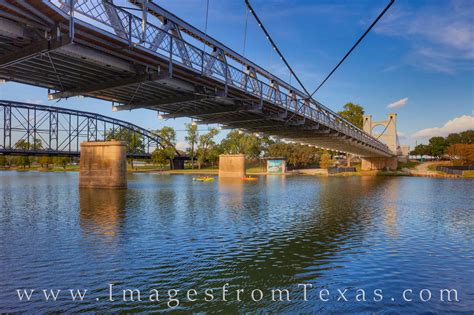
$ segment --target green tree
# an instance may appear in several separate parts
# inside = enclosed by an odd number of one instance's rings
[[[229,154],[244,154],[247,158],[252,159],[259,157],[260,153],[267,147],[270,140],[264,137],[260,138],[253,134],[243,133],[237,130],[233,130],[227,134],[226,138],[224,138],[221,142],[222,149],[224,153]]]
[[[466,144],[474,144],[474,130],[467,130],[460,133],[461,140],[461,143]]]
[[[299,167],[303,167],[309,165],[315,164],[319,161],[319,157],[321,153],[321,150],[316,148],[305,145],[296,144],[280,142],[272,144],[268,146],[268,156],[273,157],[285,157],[289,166]]]
[[[70,157],[62,156],[56,156],[58,157],[54,157],[53,160],[54,164],[58,165],[59,166],[63,167],[63,169],[66,169],[67,165],[71,162],[71,158]]]
[[[474,144],[474,130],[467,130],[462,132],[449,134],[446,139],[448,145],[455,144]]]
[[[213,138],[217,135],[219,131],[215,128],[211,128],[207,133],[200,136],[199,135],[199,139],[197,153],[198,168],[200,169],[203,164],[205,163],[209,156],[209,154],[212,150],[215,145]]]
[[[23,139],[19,139],[15,144],[15,149],[23,150],[27,151],[31,149],[35,149],[40,150],[42,147],[42,143],[40,139],[35,139],[34,144],[30,143],[27,140]],[[21,155],[23,156],[18,156],[16,159],[16,165],[24,167],[23,168],[23,170],[26,166],[30,167],[32,160],[29,156],[25,155]]]
[[[116,140],[120,141],[124,141],[126,144],[126,152],[132,152],[142,154],[140,153],[145,153],[145,146],[143,140],[143,136],[139,134],[128,129],[123,129],[112,131],[114,130],[110,129],[105,133],[105,139],[108,141]],[[133,169],[133,158],[128,158],[129,163]]]
[[[151,157],[153,164],[157,164],[161,166],[162,170],[163,168],[163,166],[168,162],[169,158],[169,153],[167,150],[167,149],[162,148],[158,148],[154,150]]]
[[[447,136],[446,140],[449,145],[453,144],[457,144],[462,143],[462,138],[460,134],[458,133],[452,133]]]
[[[38,159],[38,163],[42,166],[40,167],[44,168],[45,164],[47,169],[49,166],[49,164],[53,164],[53,158],[49,156],[42,156]]]
[[[0,155],[0,167],[4,167],[7,166],[8,162],[7,164],[7,160],[5,156],[4,155]]]
[[[365,112],[364,111],[363,107],[357,104],[350,103],[346,103],[343,108],[345,110],[337,112],[340,116],[359,128],[363,128],[363,116]]]
[[[187,123],[186,126],[187,135],[185,136],[185,140],[187,141],[190,146],[189,153],[190,151],[191,163],[191,167],[193,170],[194,166],[195,146],[197,145],[198,141],[199,134],[198,133],[197,125],[192,123]]]
[[[425,155],[429,155],[430,153],[430,148],[428,145],[420,144],[419,144],[409,153],[412,155],[419,155],[422,157]]]
[[[157,132],[164,141],[165,142],[161,144],[165,147],[167,146],[169,147],[173,147],[174,149],[176,142],[176,133],[173,127],[165,126],[163,128],[157,131]]]
[[[219,144],[216,144],[209,149],[207,159],[210,164],[211,162],[211,164],[213,168],[215,164],[216,165],[219,159],[219,155],[223,153],[222,148]]]
[[[448,144],[445,138],[441,137],[433,137],[429,139],[429,149],[430,155],[438,157],[441,157],[444,153],[446,149],[448,146]]]
[[[171,158],[172,160],[175,155],[176,135],[174,128],[167,126],[165,126],[161,129],[156,131],[156,133],[160,136],[161,140],[161,144],[162,148],[157,150],[160,153],[156,153],[160,156],[158,160],[162,161],[162,159],[170,160]],[[160,163],[164,164],[163,162]]]

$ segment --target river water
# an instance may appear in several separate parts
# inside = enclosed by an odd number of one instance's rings
[[[0,173],[0,312],[43,312],[52,311],[75,312],[219,312],[223,313],[250,312],[316,312],[347,313],[396,312],[407,313],[427,311],[472,313],[474,309],[474,180],[462,180],[398,177],[261,177],[255,182],[216,181],[207,183],[195,182],[187,175],[129,174],[129,190],[102,190],[78,189],[78,173],[4,172]],[[34,290],[30,301],[19,301],[17,289]],[[87,290],[83,301],[72,301],[70,290]],[[459,300],[449,302],[441,289],[455,289]],[[43,290],[60,290],[56,301],[46,301]],[[130,301],[127,289],[139,289],[141,302],[135,290],[134,301]],[[288,290],[289,302],[283,290],[281,302],[275,289]]]

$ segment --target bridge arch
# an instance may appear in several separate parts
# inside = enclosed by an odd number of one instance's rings
[[[57,155],[80,156],[80,142],[116,140],[124,140],[127,144],[127,157],[149,157],[156,148],[162,147],[167,142],[157,134],[151,131],[125,121],[94,113],[63,108],[4,100],[0,100],[0,154],[7,155],[15,154],[20,155]],[[179,154],[175,148],[176,153]]]

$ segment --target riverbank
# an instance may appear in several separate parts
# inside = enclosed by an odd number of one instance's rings
[[[436,166],[446,164],[446,162],[426,162],[424,163],[415,163],[396,171],[363,171],[359,170],[355,172],[348,172],[333,174],[328,174],[327,169],[298,169],[289,171],[284,175],[289,176],[324,176],[339,177],[362,176],[400,176],[423,177],[454,178],[474,178],[474,171],[467,171],[463,176],[443,173],[435,170]],[[218,176],[218,168],[187,169],[177,170],[172,170],[149,166],[137,166],[133,168],[128,167],[126,172],[133,173],[146,173],[169,174],[209,175],[214,176]],[[13,171],[26,172],[30,171],[47,172],[79,172],[79,165],[69,165],[65,167],[42,168],[38,166],[32,166],[28,168],[10,168],[0,167],[0,171]],[[246,169],[248,175],[269,175],[260,167],[250,167]]]

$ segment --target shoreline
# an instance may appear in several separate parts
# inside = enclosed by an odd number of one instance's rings
[[[425,172],[421,172],[414,170],[382,171],[372,170],[374,171],[366,171],[346,172],[334,174],[329,174],[322,169],[302,169],[289,171],[285,174],[269,174],[265,172],[259,172],[247,171],[247,174],[253,176],[304,176],[327,177],[347,177],[378,176],[391,176],[414,177],[448,178],[454,179],[473,178],[472,176],[464,176],[447,174],[431,171]],[[144,173],[170,175],[207,175],[218,176],[218,169],[197,169],[193,170],[189,169],[181,170],[168,170],[146,169],[127,169],[127,173]],[[34,172],[54,173],[66,172],[79,172],[79,168],[53,169],[31,168],[24,169],[18,168],[0,168],[0,171]]]

